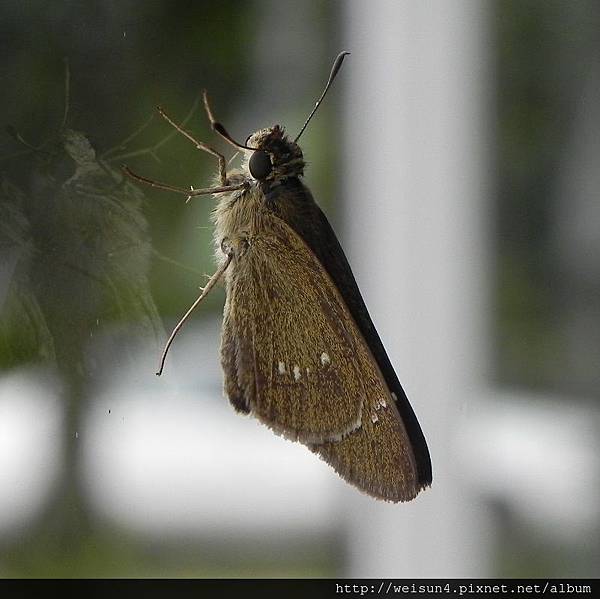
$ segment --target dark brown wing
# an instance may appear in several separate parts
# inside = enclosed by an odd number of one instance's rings
[[[354,360],[355,351],[351,320],[338,296],[321,283],[322,268],[297,235],[274,215],[269,232],[253,237],[247,250],[232,262],[226,278],[227,294],[222,337],[222,364],[225,371],[225,388],[234,405],[239,404],[240,391],[246,407],[258,418],[283,435],[308,443],[340,439],[360,425],[364,396],[362,391],[361,372]]]
[[[223,331],[222,360],[229,395],[235,406],[241,391],[245,406],[258,418],[278,432],[307,444],[330,464],[347,480],[370,494],[395,501],[410,499],[419,491],[414,457],[406,431],[379,369],[343,300],[327,273],[303,240],[279,218],[271,216],[265,233],[253,237],[245,254],[232,262],[227,281],[227,300]]]
[[[249,413],[249,407],[246,401],[244,392],[238,384],[237,369],[238,354],[230,314],[231,297],[229,294],[226,299],[222,329],[221,334],[221,363],[224,374],[224,392],[236,410],[243,413]]]
[[[313,444],[311,450],[318,454],[335,469],[342,478],[369,494],[378,498],[395,502],[412,500],[425,485],[419,481],[415,457],[405,426],[376,363],[364,342],[358,346],[357,362],[361,364],[364,374],[364,386],[368,399],[361,426],[355,432],[336,443]]]
[[[302,238],[327,272],[344,301],[380,370],[387,387],[393,395],[395,405],[398,410],[404,424],[414,452],[419,474],[419,485],[424,488],[432,483],[432,468],[428,447],[420,425],[393,367],[368,311],[347,259],[339,242],[325,215],[314,200],[309,190],[298,178],[290,177],[278,185],[270,187],[266,182],[263,189],[269,206],[281,218]],[[396,278],[398,273],[389,273]]]

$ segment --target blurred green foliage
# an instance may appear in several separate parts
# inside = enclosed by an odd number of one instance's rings
[[[6,369],[41,363],[52,366],[61,376],[66,417],[63,467],[49,503],[16,541],[0,542],[0,573],[5,576],[325,576],[336,567],[333,544],[315,551],[309,542],[300,542],[287,552],[274,548],[248,552],[201,539],[157,546],[96,521],[84,493],[82,458],[75,436],[95,383],[120,366],[127,351],[117,339],[107,364],[95,365],[85,354],[96,336],[111,336],[114,327],[125,328],[127,343],[152,343],[158,348],[164,337],[161,318],[172,320],[180,316],[197,295],[205,273],[212,273],[211,199],[201,198],[186,205],[183,196],[145,188],[122,176],[120,165],[124,162],[142,175],[179,186],[206,186],[216,169],[215,159],[199,151],[155,114],[158,104],[199,138],[227,151],[213,135],[198,102],[201,89],[206,88],[218,118],[228,123],[240,109],[241,94],[250,87],[259,21],[267,8],[265,2],[130,0],[89,3],[8,0],[0,5],[0,77],[3,82],[2,112],[6,133],[0,136],[0,366]],[[318,0],[305,15],[316,18],[305,28],[317,39],[335,43],[331,30],[334,5]],[[318,187],[331,189],[332,143],[321,143],[324,134],[316,127],[310,131],[322,157],[312,170]],[[215,292],[202,307],[203,313],[222,309],[222,292]],[[292,108],[303,116],[312,108],[312,96]],[[329,54],[323,72],[316,73],[320,86],[329,64]],[[319,117],[322,124],[328,121],[327,107]],[[265,82],[261,94],[274,94]],[[290,14],[290,28],[299,25]]]
[[[598,388],[591,379],[584,385],[577,371],[570,369],[564,323],[566,317],[564,297],[573,291],[564,277],[557,259],[555,220],[561,170],[585,78],[589,76],[600,55],[600,4],[592,0],[582,0],[577,2],[522,0],[501,0],[495,4],[494,22],[497,120],[496,171],[495,255],[497,262],[497,276],[494,300],[496,305],[495,377],[500,384],[598,397]]]
[[[0,322],[0,358],[7,368],[32,361],[52,360],[55,356],[53,339],[33,288],[31,266],[35,251],[29,222],[24,212],[25,204],[25,194],[17,187],[4,178],[0,183],[0,257],[2,265],[2,278]]]
[[[560,185],[576,114],[580,107],[586,78],[598,70],[600,55],[600,4],[592,0],[572,1],[502,0],[496,3],[494,17],[496,85],[496,213],[494,218],[496,275],[493,299],[496,307],[494,364],[496,383],[516,388],[528,388],[565,397],[581,396],[592,402],[599,397],[597,367],[584,374],[572,365],[597,361],[597,357],[574,356],[567,337],[568,298],[587,295],[590,304],[600,308],[600,297],[576,287],[565,274],[556,238],[557,203],[571,200],[560,196]],[[541,577],[551,573],[577,577],[593,571],[598,554],[598,544],[585,539],[558,544],[555,538],[546,538],[498,505],[495,541],[497,575],[511,577]]]

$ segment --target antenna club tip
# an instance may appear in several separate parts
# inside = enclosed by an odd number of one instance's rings
[[[345,56],[350,54],[350,52],[345,50],[338,54],[333,63],[330,74],[324,89],[316,103],[297,136],[295,137],[294,142],[296,143],[306,128],[331,86],[338,73],[341,68]]]

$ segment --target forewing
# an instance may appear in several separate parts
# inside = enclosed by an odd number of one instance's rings
[[[312,253],[292,229],[275,217],[265,233],[254,236],[244,254],[235,258],[227,275],[227,298],[222,341],[222,362],[225,372],[226,390],[235,406],[237,390],[241,390],[245,405],[255,416],[281,434],[306,443],[318,443],[329,440],[338,440],[356,429],[360,424],[365,397],[360,370],[355,362],[356,344],[354,325],[332,283]]]
[[[420,490],[414,454],[404,425],[380,370],[367,345],[328,274],[301,238],[283,222],[274,216],[267,233],[253,237],[245,254],[234,260],[227,282],[227,300],[223,333],[223,346],[227,351],[222,360],[229,395],[234,405],[242,396],[245,407],[277,432],[305,443],[331,465],[344,479],[371,495],[391,501],[406,501],[415,497]]]
[[[354,432],[338,442],[334,443],[329,442],[311,446],[312,450],[319,455],[336,470],[341,477],[365,492],[378,498],[395,502],[412,500],[424,486],[419,481],[414,453],[404,424],[375,360],[364,343],[359,344],[356,359],[363,373],[363,384],[367,398],[361,426]]]
[[[343,300],[365,342],[371,357],[375,360],[383,379],[385,387],[389,390],[406,430],[414,453],[417,466],[419,486],[424,487],[430,485],[432,480],[432,472],[431,461],[426,441],[416,416],[398,378],[370,316],[345,254],[334,232],[325,215],[314,200],[310,192],[298,179],[288,178],[279,185],[269,189],[268,200],[281,218],[300,236],[325,269]]]

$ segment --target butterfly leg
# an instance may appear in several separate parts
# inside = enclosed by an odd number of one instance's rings
[[[219,169],[219,174],[221,186],[227,186],[228,182],[226,170],[226,162],[224,156],[208,145],[194,138],[191,134],[176,123],[167,115],[161,107],[158,107],[159,114],[172,126],[180,133],[194,144],[197,149],[202,150],[214,156],[218,159]]]
[[[162,353],[158,371],[155,373],[159,376],[162,374],[167,354],[172,343],[175,337],[187,319],[193,311],[202,301],[208,294],[224,273],[230,264],[233,257],[233,253],[229,253],[226,260],[210,278],[200,295],[194,302],[177,324],[169,337]]]
[[[188,200],[192,197],[199,195],[207,195],[217,193],[234,191],[246,188],[250,185],[246,182],[236,184],[219,186],[211,188],[195,188],[186,189],[155,181],[137,174],[125,165],[122,165],[122,169],[125,174],[135,180],[155,188],[163,189],[186,195]]]

